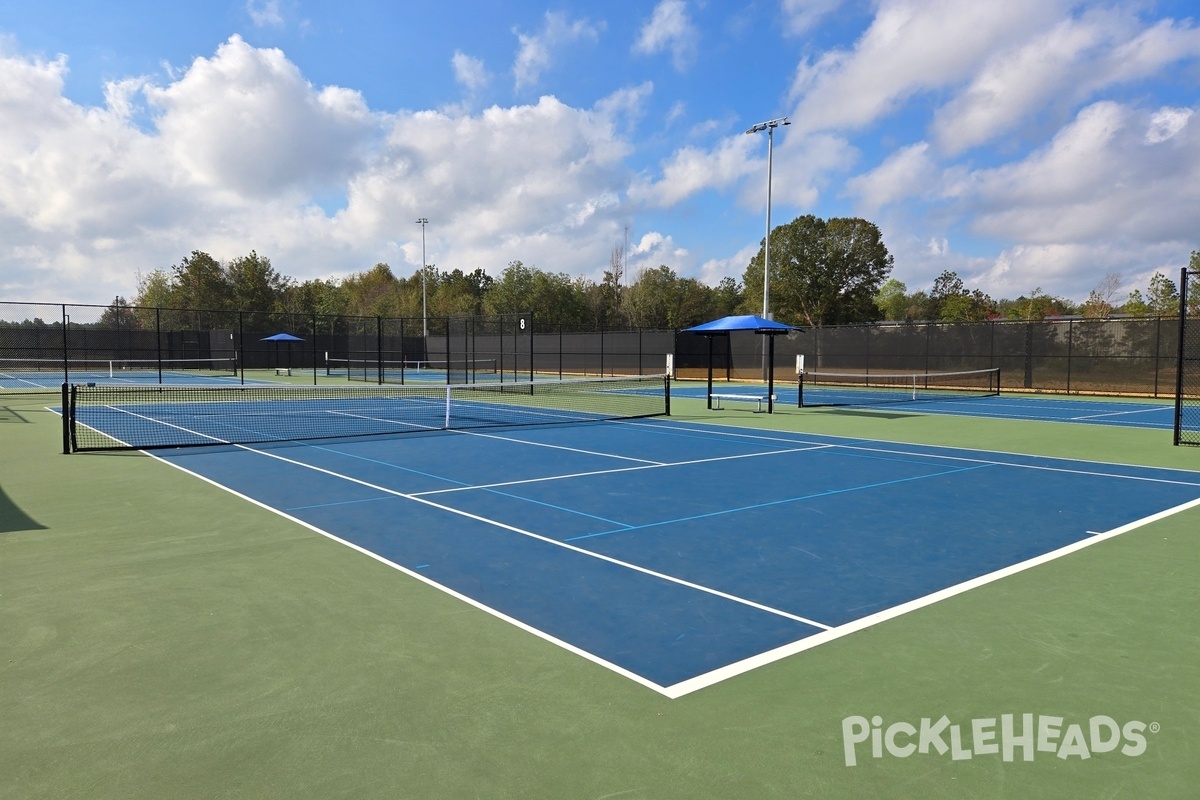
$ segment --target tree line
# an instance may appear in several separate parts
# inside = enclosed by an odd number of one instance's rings
[[[600,281],[511,262],[495,278],[484,268],[441,270],[435,264],[400,277],[385,262],[341,279],[296,280],[283,274],[257,252],[222,262],[204,252],[194,251],[173,266],[138,276],[137,293],[131,303],[117,296],[105,316],[136,319],[129,306],[216,311],[259,311],[366,317],[447,317],[530,312],[538,326],[579,330],[614,329],[679,329],[730,314],[761,314],[764,252],[763,243],[745,268],[741,282],[726,276],[715,287],[678,274],[667,265],[641,270],[629,281],[624,273],[624,254],[616,247]],[[770,254],[770,300],[774,319],[804,327],[884,321],[978,321],[992,319],[1042,319],[1049,316],[1174,315],[1180,310],[1179,288],[1169,277],[1156,272],[1144,293],[1135,289],[1121,304],[1115,300],[1122,283],[1119,273],[1107,275],[1080,305],[1037,289],[1013,299],[994,300],[981,290],[968,288],[954,271],[943,272],[929,288],[909,292],[906,284],[890,276],[894,263],[876,224],[860,218],[822,219],[808,214],[772,230]],[[1200,252],[1191,253],[1191,268],[1200,268]],[[1200,288],[1192,301],[1200,308]]]

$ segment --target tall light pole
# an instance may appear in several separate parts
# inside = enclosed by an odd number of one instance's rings
[[[426,289],[426,270],[425,227],[429,221],[426,217],[416,219],[416,223],[421,225],[422,235],[422,301],[423,335],[424,339],[428,340],[427,292]]]
[[[758,133],[764,130],[768,131],[768,164],[767,187],[766,236],[764,240],[764,271],[763,304],[762,317],[769,319],[769,255],[770,251],[769,240],[771,229],[771,201],[773,149],[773,132],[776,127],[789,125],[790,121],[786,117],[782,117],[756,124],[746,131],[746,134]]]
[[[789,125],[790,121],[786,117],[782,117],[755,124],[744,133],[753,134],[766,130],[768,134],[768,164],[767,187],[766,232],[764,240],[763,302],[762,315],[764,319],[770,319],[769,290],[771,214],[771,200],[773,153],[773,132],[776,127]],[[763,377],[764,381],[768,380],[770,370],[773,365],[768,364],[767,350],[764,346],[763,359]]]

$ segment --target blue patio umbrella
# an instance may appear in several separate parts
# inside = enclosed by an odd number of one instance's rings
[[[736,315],[725,317],[689,328],[682,331],[703,335],[708,338],[709,350],[707,403],[710,410],[712,406],[713,336],[726,335],[734,331],[748,331],[769,337],[769,348],[767,376],[768,388],[767,398],[768,406],[768,413],[773,413],[773,386],[774,336],[800,329],[795,326],[785,324],[754,315]]]
[[[278,367],[278,344],[281,342],[288,342],[288,368],[290,371],[290,343],[295,342],[303,342],[304,339],[285,332],[281,332],[261,339],[261,341],[269,341],[275,343],[276,361]]]

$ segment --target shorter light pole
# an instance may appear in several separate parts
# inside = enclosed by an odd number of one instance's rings
[[[770,319],[769,288],[771,212],[773,142],[773,135],[774,129],[780,126],[790,125],[790,121],[786,117],[782,117],[755,124],[744,133],[749,134],[757,133],[766,130],[768,134],[768,164],[767,187],[766,232],[764,243],[763,309],[762,314],[764,319]],[[764,348],[763,359],[763,378],[767,381],[768,371],[774,366],[769,364],[766,350]]]
[[[416,223],[421,225],[422,235],[422,306],[423,328],[423,338],[427,341],[428,335],[427,295],[426,284],[426,270],[425,227],[429,221],[426,217],[416,219]]]

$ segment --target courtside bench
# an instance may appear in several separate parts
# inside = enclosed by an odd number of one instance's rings
[[[713,393],[708,396],[713,400],[712,410],[722,410],[720,402],[722,399],[730,401],[756,402],[757,406],[756,413],[763,411],[762,405],[769,400],[773,403],[778,401],[778,397],[774,395],[769,396],[765,395],[735,394],[729,393]]]
[[[275,373],[278,377],[282,375],[291,376],[291,367],[275,367]]]

